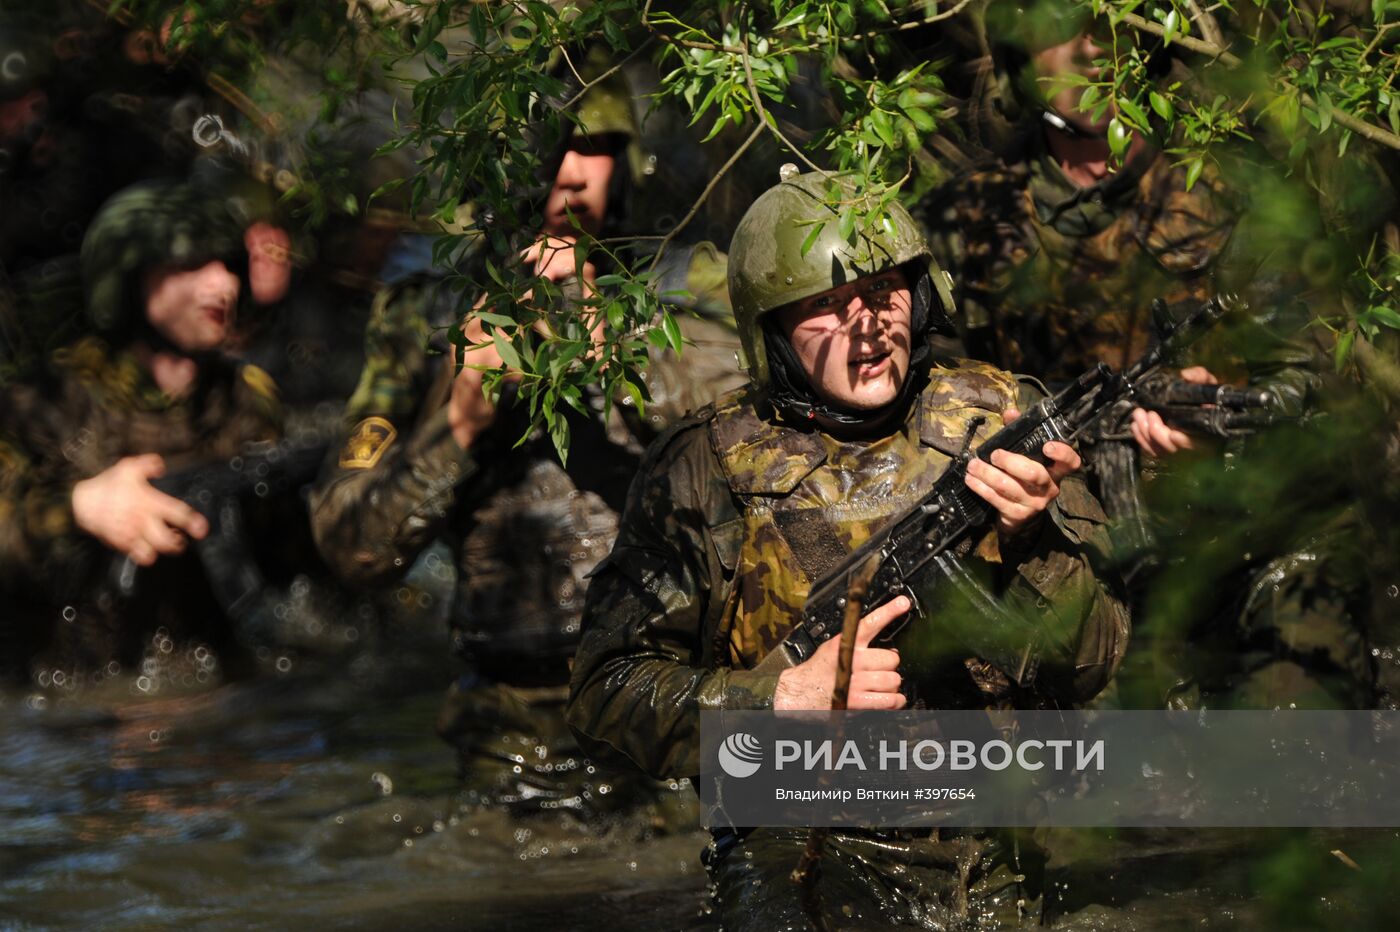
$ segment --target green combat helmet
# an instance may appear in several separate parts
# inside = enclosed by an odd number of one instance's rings
[[[780,169],[780,183],[760,195],[739,222],[729,249],[728,286],[748,371],[755,388],[768,389],[775,380],[770,368],[774,357],[763,318],[776,309],[866,276],[904,265],[912,297],[914,343],[911,367],[926,360],[928,353],[927,331],[953,332],[950,316],[952,310],[951,279],[935,262],[920,229],[904,207],[891,202],[883,228],[870,235],[855,233],[849,241],[840,235],[838,212],[825,202],[830,177],[817,172],[801,174],[791,162]],[[817,223],[822,225],[813,242],[803,250]],[[849,181],[830,175],[849,192]]]
[[[138,292],[134,275],[157,263],[195,268],[213,259],[224,259],[231,270],[242,277],[244,248],[241,227],[236,223],[224,200],[210,195],[183,181],[159,180],[135,184],[113,195],[98,212],[83,239],[81,260],[88,317],[98,331],[108,334],[128,334],[144,319],[134,303]]]

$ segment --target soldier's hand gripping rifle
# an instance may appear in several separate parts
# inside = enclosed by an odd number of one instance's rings
[[[209,519],[210,533],[195,544],[217,600],[230,618],[239,619],[261,596],[265,586],[245,531],[242,502],[249,497],[263,498],[294,492],[313,481],[325,459],[331,442],[329,434],[313,431],[305,439],[258,443],[248,447],[244,452],[229,459],[187,468],[149,481],[153,487],[186,503]],[[110,586],[120,598],[132,595],[139,567],[127,556],[114,561]]]
[[[1278,418],[1272,410],[1273,398],[1269,391],[1258,389],[1242,389],[1224,385],[1197,384],[1158,373],[1146,378],[1132,396],[1135,406],[1158,413],[1168,425],[1188,432],[1226,439],[1249,434],[1275,423]]]
[[[925,497],[846,557],[840,564],[813,585],[795,630],[759,664],[759,669],[777,670],[806,661],[821,643],[840,633],[847,594],[854,574],[874,555],[879,562],[862,609],[868,612],[902,594],[912,599],[911,616],[930,616],[938,606],[927,604],[929,593],[953,590],[972,605],[978,617],[964,622],[960,612],[950,612],[946,621],[964,643],[1005,672],[1020,678],[1029,660],[1028,646],[1038,639],[1029,621],[1001,607],[970,575],[958,552],[960,545],[988,527],[996,514],[991,506],[965,484],[966,469],[974,456],[987,461],[995,450],[1006,450],[1045,463],[1043,448],[1050,440],[1071,443],[1093,430],[1121,402],[1132,402],[1163,361],[1216,322],[1235,302],[1230,297],[1213,298],[1163,336],[1162,340],[1121,375],[1100,363],[1058,393],[1044,399],[950,465]],[[883,642],[895,633],[893,626],[880,636]]]

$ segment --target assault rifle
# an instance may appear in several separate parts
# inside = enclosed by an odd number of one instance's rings
[[[1167,424],[1189,432],[1227,439],[1251,433],[1275,423],[1278,418],[1271,409],[1273,397],[1268,391],[1257,389],[1241,389],[1223,385],[1198,384],[1167,377],[1160,373],[1156,378],[1149,376],[1131,398],[1135,406],[1159,413]]]
[[[306,439],[257,443],[229,459],[187,468],[150,480],[151,486],[186,503],[210,520],[210,534],[196,545],[205,564],[242,565],[242,572],[210,572],[211,582],[221,603],[227,608],[244,602],[253,588],[240,503],[247,496],[263,498],[300,489],[315,478],[326,457],[330,442],[328,435],[313,431]],[[129,596],[135,584],[138,567],[128,556],[115,561],[111,580],[118,595]]]
[[[970,601],[982,618],[968,628],[966,641],[978,643],[980,654],[1003,670],[1025,670],[1024,645],[1036,636],[1029,622],[1002,608],[968,573],[958,548],[991,523],[995,510],[965,484],[966,469],[974,456],[987,461],[995,450],[1006,450],[1046,463],[1042,448],[1049,441],[1073,442],[1094,430],[1121,403],[1134,403],[1159,376],[1158,367],[1238,304],[1235,298],[1223,296],[1211,299],[1165,334],[1158,344],[1120,375],[1101,363],[1051,397],[1042,400],[973,450],[964,450],[935,483],[930,492],[815,583],[804,606],[802,618],[790,635],[761,662],[758,669],[774,671],[806,661],[821,643],[840,633],[851,579],[869,560],[879,561],[862,608],[865,613],[903,594],[914,602],[909,615],[931,615],[936,606],[921,604],[916,593],[934,591],[930,583],[944,579],[964,598]],[[1266,392],[1241,398],[1225,395],[1215,386],[1192,386],[1189,393],[1174,389],[1165,397],[1198,399],[1209,389],[1212,404],[1223,400],[1267,404]],[[879,640],[887,642],[897,630],[887,628]]]

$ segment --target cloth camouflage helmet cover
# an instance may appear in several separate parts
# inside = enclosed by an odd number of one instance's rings
[[[87,312],[96,330],[108,334],[128,334],[144,322],[144,309],[139,306],[139,273],[158,264],[196,268],[214,259],[223,259],[231,270],[243,277],[245,253],[241,229],[222,199],[203,192],[185,181],[155,180],[135,184],[113,195],[100,209],[87,230],[80,252]]]
[[[903,266],[913,299],[913,326],[916,342],[910,353],[927,352],[928,331],[952,333],[950,279],[936,264],[919,227],[903,206],[891,202],[885,220],[873,234],[855,233],[850,241],[840,236],[838,212],[827,203],[829,186],[834,182],[837,196],[850,193],[850,180],[816,173],[799,174],[790,163],[780,169],[781,182],[758,197],[738,223],[729,250],[728,288],[751,382],[760,389],[773,389],[775,360],[786,369],[789,382],[794,380],[790,346],[772,347],[774,329],[765,325],[765,317],[774,310],[866,276]],[[810,246],[803,249],[816,224],[822,224]]]

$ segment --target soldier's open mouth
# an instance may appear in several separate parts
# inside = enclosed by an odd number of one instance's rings
[[[883,371],[890,357],[889,352],[860,356],[849,364],[856,369],[858,374],[862,376],[877,375]]]

